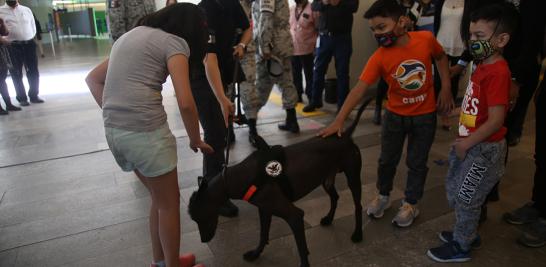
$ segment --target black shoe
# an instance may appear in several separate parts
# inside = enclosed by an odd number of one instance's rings
[[[259,135],[256,133],[249,132],[249,136],[248,138],[251,145],[256,148],[257,146],[256,141],[257,143],[256,139]]]
[[[30,102],[33,103],[37,104],[46,102],[42,99],[38,97],[34,98],[30,98]]]
[[[258,136],[256,125],[256,119],[248,119],[247,122],[248,122],[249,130],[249,141],[252,145],[252,146],[256,147],[256,139]]]
[[[0,107],[0,115],[7,115],[10,113],[8,111],[3,109]]]
[[[7,105],[6,110],[9,111],[20,111],[23,110],[19,107],[12,105]]]
[[[28,106],[31,104],[29,102],[25,100],[26,101],[19,101],[20,106]]]
[[[299,125],[297,121],[296,113],[294,108],[290,109],[286,110],[287,115],[284,123],[279,124],[278,127],[280,130],[287,131],[294,133],[299,133],[300,130]]]
[[[225,203],[220,206],[219,210],[219,214],[222,216],[231,218],[237,216],[239,211],[238,207],[233,204],[230,200],[227,200]]]
[[[322,107],[324,105],[320,104],[319,105],[310,103],[311,104],[309,104],[303,108],[303,112],[313,112],[317,109]]]

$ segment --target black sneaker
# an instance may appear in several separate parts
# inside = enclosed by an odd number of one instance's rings
[[[439,239],[443,242],[446,243],[452,242],[454,240],[453,237],[453,232],[451,231],[443,231],[438,234]],[[477,235],[477,236],[471,244],[471,249],[477,249],[481,248],[481,239],[479,235]]]
[[[227,200],[224,204],[220,206],[219,210],[219,214],[222,216],[231,218],[234,217],[238,216],[238,207],[233,204],[230,200]]]
[[[10,113],[8,111],[3,109],[0,107],[0,115],[7,115]]]
[[[539,219],[540,212],[533,206],[533,202],[529,202],[523,206],[510,212],[504,213],[503,218],[507,223],[515,225],[520,225],[532,223]]]
[[[540,218],[530,225],[529,227],[522,235],[518,240],[518,242],[528,247],[537,248],[542,247],[546,245],[546,219]]]
[[[447,263],[454,262],[466,262],[471,260],[470,254],[470,250],[466,251],[462,250],[460,246],[456,241],[451,241],[453,242],[446,243],[439,247],[429,249],[427,252],[427,256],[428,256],[432,259],[437,262]]]
[[[31,104],[27,101],[19,101],[20,106],[28,106]]]
[[[30,98],[30,102],[33,103],[37,104],[46,102],[42,99],[38,97],[34,97],[36,98]]]

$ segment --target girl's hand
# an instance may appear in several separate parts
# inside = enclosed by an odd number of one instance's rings
[[[214,150],[211,146],[199,139],[198,141],[194,142],[190,142],[190,147],[194,152],[198,152],[199,150],[203,153],[208,154],[210,154],[214,152]]]
[[[338,137],[341,137],[341,135],[343,131],[343,125],[342,123],[338,123],[334,121],[334,122],[330,124],[330,125],[323,129],[318,133],[318,136],[320,136],[324,138],[334,134],[337,133]]]

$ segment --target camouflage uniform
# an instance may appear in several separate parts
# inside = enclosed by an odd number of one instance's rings
[[[256,57],[257,72],[256,85],[259,97],[261,107],[266,104],[273,86],[275,83],[282,93],[283,109],[292,109],[296,106],[298,98],[297,92],[292,79],[291,61],[290,58],[293,52],[293,44],[289,28],[289,9],[287,0],[256,0],[253,5],[252,10],[252,16],[254,24],[253,31],[253,36],[257,46]],[[269,74],[267,67],[267,62],[263,57],[264,53],[269,53],[280,60],[283,67],[283,72],[279,77],[275,77]]]
[[[155,12],[155,0],[108,0],[108,12],[109,26],[112,38],[115,41],[122,35],[135,27],[139,19],[151,13]]]
[[[254,40],[250,40],[252,41],[246,46],[246,50],[244,55],[240,62],[243,71],[245,76],[245,81],[240,84],[240,91],[241,101],[243,105],[243,109],[247,118],[252,119],[256,119],[257,117],[258,110],[261,105],[258,96],[256,88],[256,61],[255,57],[256,49]],[[240,0],[240,3],[248,18],[250,22],[252,19],[251,9],[252,7],[252,0]]]

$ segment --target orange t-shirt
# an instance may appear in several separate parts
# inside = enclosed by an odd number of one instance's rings
[[[378,48],[370,58],[367,63],[359,79],[369,85],[374,84],[381,77],[386,81],[389,86],[388,91],[388,99],[386,107],[388,110],[399,115],[408,116],[415,116],[430,113],[436,111],[436,103],[433,85],[433,77],[432,58],[443,53],[443,48],[436,40],[432,33],[428,31],[418,31],[414,32],[409,32],[409,42],[404,46],[396,46],[387,48],[383,47]]]

